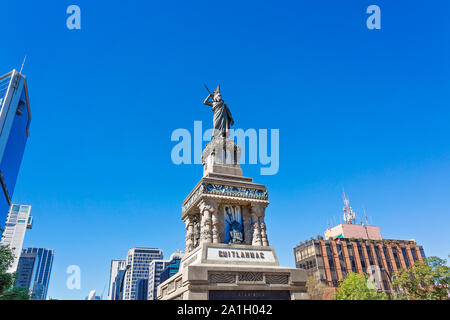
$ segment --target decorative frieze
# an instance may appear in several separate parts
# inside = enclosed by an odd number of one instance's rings
[[[205,193],[210,194],[227,195],[236,197],[251,198],[264,200],[268,200],[268,194],[267,190],[252,189],[250,188],[236,187],[224,185],[208,184],[203,184]]]
[[[265,279],[266,277],[266,283],[269,284],[288,284],[289,280],[289,275],[279,275],[275,274],[271,275],[270,274],[266,274]]]
[[[241,282],[256,282],[263,281],[263,273],[259,272],[240,272],[238,275],[238,280]]]
[[[236,283],[236,276],[235,274],[227,273],[210,273],[209,276],[209,282],[212,283],[227,283],[231,284],[232,283]]]
[[[183,213],[190,209],[194,204],[199,197],[203,195],[212,195],[225,196],[233,198],[242,199],[251,199],[267,201],[268,199],[268,191],[263,189],[252,188],[231,186],[230,185],[202,183],[198,188],[191,196],[182,206],[182,211]]]

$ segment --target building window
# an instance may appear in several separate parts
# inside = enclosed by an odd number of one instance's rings
[[[385,258],[388,269],[389,275],[392,276],[393,272],[392,266],[391,263],[390,257],[388,253],[387,248],[386,246],[383,246],[383,251]]]
[[[399,260],[398,251],[396,247],[393,247],[392,250],[394,258],[395,264],[396,262],[397,269],[401,269],[401,265]]]
[[[367,246],[366,249],[367,252],[370,265],[374,265],[375,264],[374,261],[371,250],[370,251],[370,247]]]
[[[346,278],[347,271],[346,264],[343,252],[343,249],[341,244],[338,244],[336,245],[338,257],[340,263],[340,267],[344,278],[345,276]]]
[[[411,253],[414,261],[415,262],[419,260],[417,254],[416,249],[415,251],[415,247],[411,248],[410,249]]]
[[[357,248],[360,260],[361,266],[363,270],[366,270],[366,264],[364,256],[361,245],[358,242],[357,247]]]
[[[347,245],[347,249],[351,266],[351,268],[352,272],[357,273],[357,268],[355,260],[355,258],[353,250],[353,246],[351,245]]]
[[[424,250],[422,246],[420,246],[419,249],[422,259],[425,259],[426,257]]]
[[[405,260],[406,267],[409,267],[411,264],[409,260],[409,256],[407,255],[406,248],[404,247],[402,247],[401,250],[403,256],[404,262]]]

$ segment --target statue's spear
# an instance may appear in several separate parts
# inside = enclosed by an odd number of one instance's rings
[[[208,88],[206,84],[204,84],[204,85],[206,89],[209,93],[211,96],[212,94]]]

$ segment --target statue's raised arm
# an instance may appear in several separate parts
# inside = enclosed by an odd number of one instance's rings
[[[203,104],[206,105],[213,107],[212,106],[212,102],[209,100],[213,98],[212,94],[210,93],[206,99],[204,100]]]
[[[208,96],[203,103],[204,105],[208,105],[212,107],[213,114],[213,123],[214,127],[213,134],[213,138],[227,138],[228,134],[230,128],[234,123],[231,113],[228,107],[222,98],[219,85],[212,94],[210,91]]]

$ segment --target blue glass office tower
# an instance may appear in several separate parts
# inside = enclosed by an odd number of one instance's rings
[[[29,288],[32,281],[32,277],[35,269],[36,253],[28,253],[22,252],[18,263],[17,272],[16,270],[17,276],[16,285],[25,288]]]
[[[148,279],[139,279],[136,286],[136,300],[147,300],[148,292]]]
[[[160,283],[162,283],[177,273],[179,270],[181,259],[181,257],[177,256],[175,256],[167,263],[165,269],[161,272],[160,279]]]
[[[1,187],[0,196],[0,228],[3,229],[9,209],[19,171],[27,140],[29,136],[29,131],[31,116],[27,86],[26,77],[14,70],[9,73],[0,77],[0,183]]]
[[[52,250],[41,248],[28,248],[24,249],[19,260],[19,264],[17,270],[17,284],[32,291],[32,300],[45,300],[46,298],[54,255],[54,250]]]

